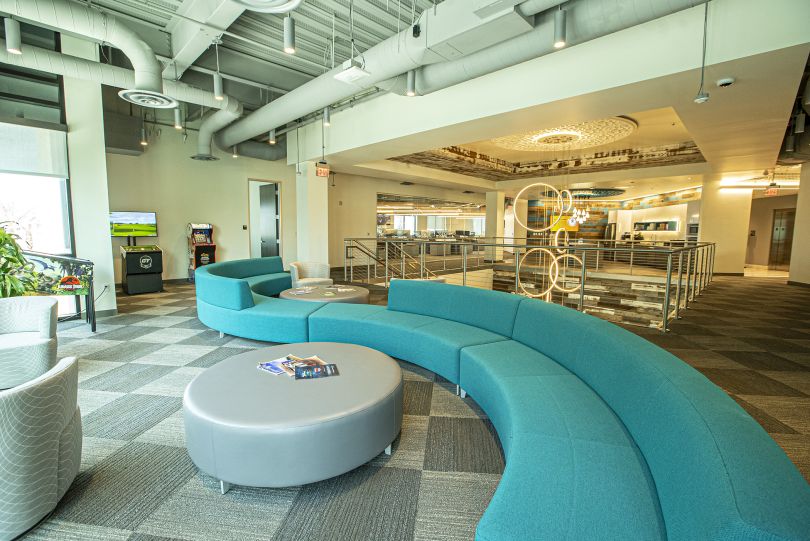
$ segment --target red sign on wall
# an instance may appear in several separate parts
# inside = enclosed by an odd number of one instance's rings
[[[316,177],[328,177],[330,172],[329,165],[325,162],[322,161],[317,163],[316,168]]]

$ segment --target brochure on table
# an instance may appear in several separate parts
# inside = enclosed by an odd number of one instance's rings
[[[303,358],[290,354],[283,357],[266,362],[260,363],[256,366],[260,370],[275,375],[285,374],[296,379],[313,379],[340,375],[335,364],[327,363],[317,356],[312,356]]]

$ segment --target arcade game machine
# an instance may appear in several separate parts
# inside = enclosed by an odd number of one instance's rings
[[[120,247],[122,261],[121,265],[122,289],[127,295],[159,292],[163,290],[162,272],[163,268],[163,254],[161,248],[156,245],[149,245],[137,246],[138,237],[145,237],[154,238],[158,236],[156,212],[120,211],[112,211],[110,215],[110,229],[112,237],[126,237],[128,245]]]
[[[194,283],[194,272],[197,267],[216,262],[216,245],[213,241],[213,224],[201,224],[189,223],[187,227],[188,250],[189,260],[189,281]]]

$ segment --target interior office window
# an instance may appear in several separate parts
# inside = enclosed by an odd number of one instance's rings
[[[394,228],[400,230],[404,230],[408,231],[412,233],[416,231],[416,217],[411,215],[412,216],[394,216]]]

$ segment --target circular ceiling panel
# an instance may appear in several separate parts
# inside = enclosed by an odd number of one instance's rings
[[[266,13],[285,13],[297,8],[302,2],[302,0],[233,0],[238,4],[245,6],[248,10]]]
[[[522,151],[537,152],[582,149],[608,144],[625,138],[632,134],[637,128],[636,122],[628,118],[622,117],[609,118],[535,131],[493,139],[495,145],[505,149]]]

